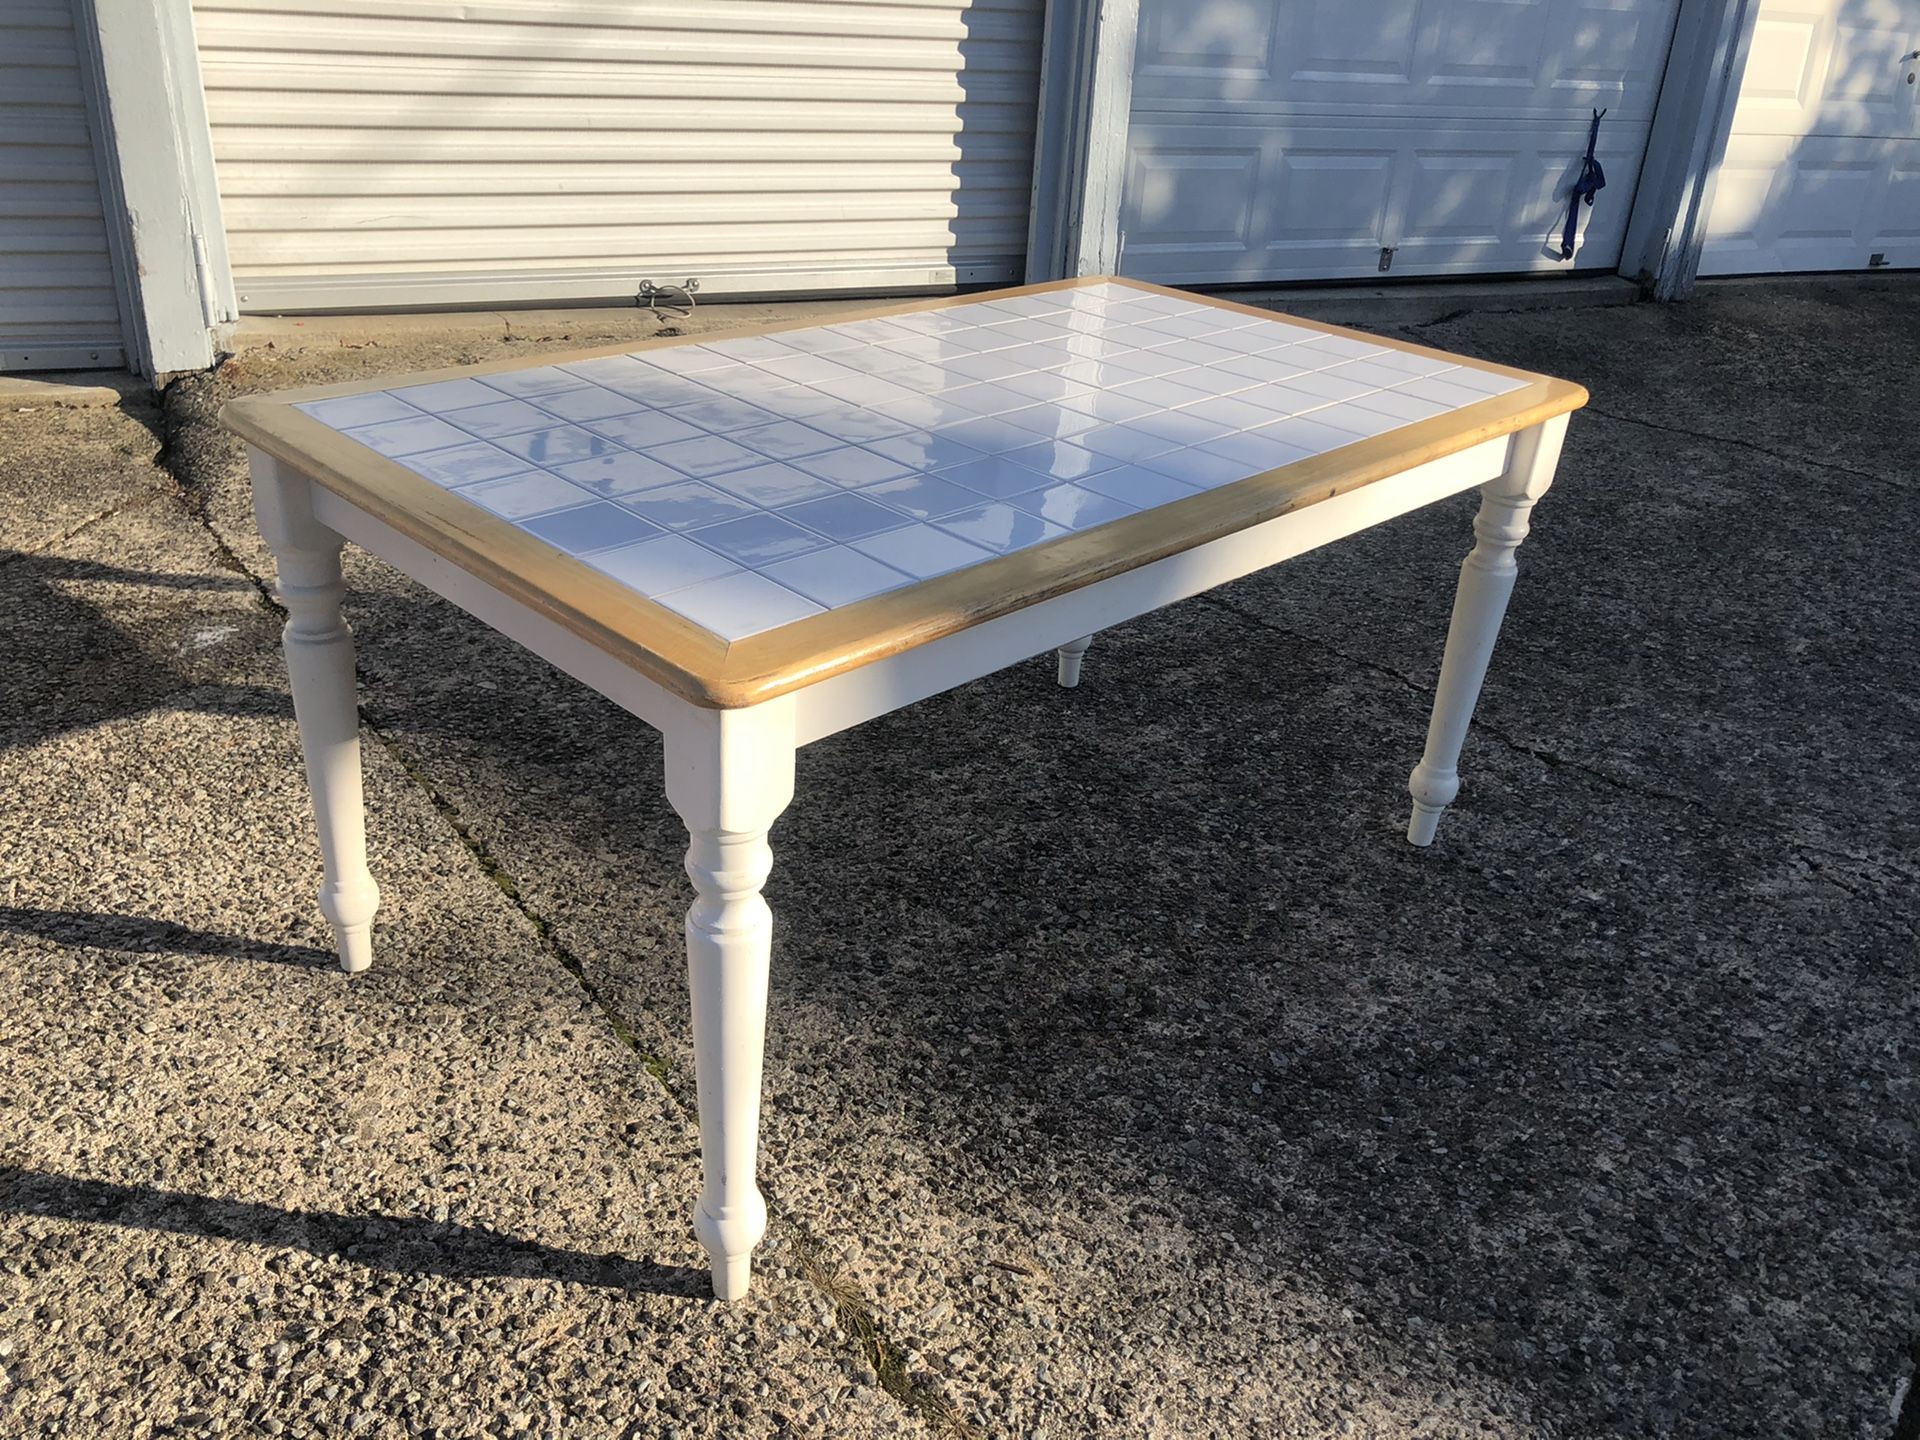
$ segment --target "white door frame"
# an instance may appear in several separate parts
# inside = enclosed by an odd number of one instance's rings
[[[74,0],[76,29],[89,93],[87,101],[129,365],[152,379],[212,366],[226,327],[236,315],[189,0]]]
[[[1047,0],[1027,277],[1029,282],[1117,271],[1124,238],[1119,223],[1140,0]],[[1724,154],[1759,0],[1680,0],[1674,36],[1660,90],[1618,273],[1648,285],[1658,300],[1684,299],[1694,284],[1717,170]]]

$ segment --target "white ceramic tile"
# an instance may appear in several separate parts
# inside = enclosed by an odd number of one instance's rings
[[[303,412],[564,548],[648,595],[686,594],[684,614],[734,637],[1012,549],[1164,504],[1503,393],[1522,381],[1290,322],[1108,282],[763,336],[644,347],[630,353],[301,404]]]
[[[838,546],[768,565],[762,573],[768,578],[826,608],[837,608],[911,583],[911,577],[849,547]]]
[[[626,451],[555,466],[553,472],[603,498],[614,498],[657,486],[677,482],[684,478],[681,473],[647,456]]]
[[[992,553],[926,523],[909,526],[852,542],[852,548],[916,578],[924,579],[992,558]]]
[[[449,412],[445,419],[472,436],[485,439],[551,426],[555,422],[552,415],[534,405],[518,400],[499,400],[493,403]]]
[[[824,607],[760,575],[745,571],[739,571],[664,594],[659,602],[726,640],[738,640],[823,611]]]
[[[1079,487],[1124,503],[1136,509],[1149,509],[1200,493],[1198,488],[1154,471],[1135,466],[1127,466],[1090,475],[1075,482]]]
[[[577,460],[618,453],[622,448],[613,441],[578,426],[565,425],[498,438],[492,443],[537,465],[548,467]]]
[[[542,471],[466,485],[459,491],[462,496],[505,518],[518,519],[581,505],[593,499],[593,495],[559,477]]]
[[[577,555],[626,545],[661,534],[660,528],[609,501],[600,500],[584,506],[550,512],[520,520],[521,527],[565,552]]]
[[[626,414],[642,409],[645,402],[599,385],[590,385],[575,389],[555,392],[537,397],[536,403],[554,416],[570,421],[581,422],[600,420],[610,416]]]
[[[835,485],[796,468],[791,463],[772,462],[713,475],[705,482],[764,509],[772,509],[840,493]]]
[[[903,435],[871,441],[864,447],[920,472],[934,471],[979,460],[983,453],[948,435],[916,430]]]
[[[527,471],[527,463],[523,458],[509,454],[486,442],[472,442],[462,445],[408,457],[404,463],[408,468],[437,483],[446,486],[459,486]]]
[[[855,492],[838,491],[830,496],[785,507],[779,513],[834,541],[849,542],[913,523],[906,515]]]
[[[382,392],[298,404],[294,408],[338,430],[342,430],[384,422],[416,418],[422,413],[415,408]]]
[[[707,433],[686,421],[656,410],[643,410],[636,413],[587,422],[585,428],[628,448],[645,449],[682,440],[701,438]]]
[[[976,505],[946,516],[935,522],[939,528],[997,553],[1022,548],[1069,533],[1066,529],[1001,500]]]
[[[737,430],[764,426],[776,422],[780,417],[762,407],[742,401],[718,396],[712,399],[676,407],[670,412],[674,418],[689,422],[713,433],[722,434]]]
[[[425,414],[417,414],[409,418],[396,419],[359,427],[345,432],[350,438],[382,455],[395,458],[456,445],[473,438],[456,427],[440,419]]]
[[[1043,487],[1053,482],[1053,478],[1002,456],[989,456],[939,472],[939,478],[964,487],[979,495],[997,499]]]
[[[765,457],[724,437],[708,435],[653,447],[649,453],[655,458],[689,475],[702,477],[764,463]]]
[[[756,509],[751,503],[696,480],[684,480],[673,484],[651,488],[623,498],[621,504],[652,523],[669,530],[683,531],[755,513]]]
[[[526,398],[576,387],[580,382],[579,377],[555,366],[542,366],[526,370],[506,372],[478,377],[481,383],[508,396]]]
[[[905,476],[911,473],[912,467],[890,457],[856,446],[843,447],[794,461],[795,465],[809,474],[843,487],[864,486]]]
[[[708,526],[692,532],[692,538],[743,567],[759,570],[777,561],[804,554],[824,547],[829,542],[817,533],[778,515],[761,512]]]
[[[1007,503],[1068,530],[1083,530],[1134,513],[1137,507],[1125,501],[1071,484],[1057,484],[1045,489],[1013,497]]]
[[[741,567],[681,535],[664,535],[660,538],[593,555],[591,564],[643,595],[653,597],[702,581],[737,571]]]
[[[395,398],[426,412],[439,413],[456,409],[487,404],[497,400],[498,396],[491,388],[475,379],[458,379],[406,387],[387,392]]]
[[[1068,441],[1047,441],[1005,452],[1000,458],[1023,466],[1052,479],[1073,480],[1114,467],[1121,461]],[[1161,451],[1173,447],[1164,444]]]
[[[912,475],[864,487],[858,493],[867,498],[922,520],[934,519],[978,503],[979,494],[961,485],[934,475]]]

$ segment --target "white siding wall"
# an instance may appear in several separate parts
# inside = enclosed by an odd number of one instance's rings
[[[632,297],[641,277],[667,283],[698,276],[704,295],[917,286],[1018,279],[1025,248],[1042,0],[472,0],[193,0],[221,197],[243,311]]]
[[[0,370],[116,366],[123,360],[120,318],[69,0],[5,0],[0,5],[0,207]]]

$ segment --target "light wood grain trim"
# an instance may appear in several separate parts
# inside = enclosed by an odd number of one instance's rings
[[[683,336],[276,393],[229,402],[220,418],[241,437],[698,706],[729,709],[756,704],[958,631],[1577,409],[1588,399],[1580,385],[1401,341],[1139,281],[1092,277],[874,308],[836,324],[1097,284],[1115,284],[1320,331],[1524,381],[1523,388],[1216,489],[728,644],[581,562],[292,408],[297,403],[723,338],[738,338],[820,327],[818,319],[783,322],[706,335]]]

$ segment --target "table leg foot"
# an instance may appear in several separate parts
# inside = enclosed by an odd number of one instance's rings
[[[1057,684],[1064,688],[1076,688],[1080,682],[1082,662],[1093,637],[1087,636],[1058,647],[1057,652]]]
[[[257,452],[253,458],[254,492],[261,533],[275,554],[278,573],[277,593],[288,617],[283,630],[283,647],[322,854],[325,878],[318,897],[320,908],[334,931],[342,970],[352,974],[369,968],[372,960],[371,926],[380,897],[367,863],[353,638],[342,614],[341,536],[320,525],[311,515],[309,483]]]
[[[1476,543],[1463,563],[1424,752],[1410,777],[1408,790],[1414,802],[1406,836],[1413,845],[1425,847],[1433,843],[1442,814],[1459,793],[1458,763],[1517,574],[1515,551],[1528,532],[1531,508],[1552,482],[1566,426],[1564,415],[1515,436],[1506,473],[1481,487],[1482,501],[1474,523]]]
[[[667,787],[670,800],[689,829],[686,869],[696,894],[685,921],[704,1183],[694,1212],[694,1231],[711,1258],[715,1295],[723,1301],[742,1300],[750,1287],[750,1254],[767,1229],[767,1211],[755,1177],[773,918],[761,892],[773,862],[767,831],[792,797],[794,770],[793,711],[789,701],[745,709],[691,711],[666,732]]]

